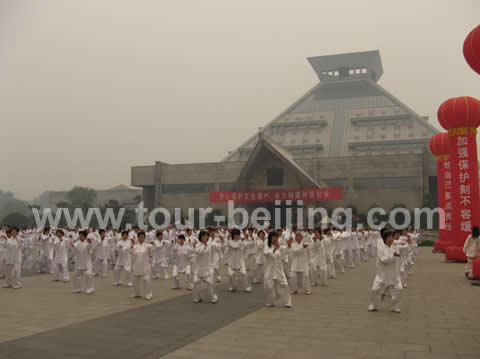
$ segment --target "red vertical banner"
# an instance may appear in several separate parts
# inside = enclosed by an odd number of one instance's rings
[[[455,219],[454,227],[457,231],[455,237],[455,245],[462,246],[466,238],[471,232],[473,225],[480,225],[479,196],[478,173],[477,151],[476,144],[476,128],[454,128],[449,130],[449,137],[450,155],[453,178],[452,183],[458,199],[454,206]]]
[[[453,228],[452,222],[453,218],[453,210],[454,194],[452,180],[451,163],[448,155],[437,156],[438,202],[439,208],[444,210],[444,221],[442,229],[441,216],[440,219],[439,240],[446,243],[449,242]]]
[[[453,228],[452,219],[453,221],[453,206],[455,193],[453,190],[451,164],[448,153],[449,153],[449,142],[448,133],[446,132],[434,135],[431,139],[429,144],[430,150],[436,157],[437,169],[437,184],[438,208],[443,211],[444,216],[442,216],[442,212],[440,210],[439,221],[439,240],[434,242],[434,250],[443,252],[448,245],[451,245],[450,239]]]
[[[474,98],[465,96],[452,98],[442,103],[438,111],[438,119],[440,123],[448,132],[448,141],[452,191],[452,232],[451,239],[452,245],[445,250],[445,257],[450,260],[465,261],[466,259],[463,249],[464,242],[471,232],[473,226],[480,226],[480,220],[478,170],[476,139],[477,128],[480,124],[480,101]]]

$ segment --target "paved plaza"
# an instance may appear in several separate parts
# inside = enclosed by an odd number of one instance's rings
[[[22,290],[0,290],[0,359],[55,358],[166,358],[170,359],[191,358],[369,358],[416,358],[457,359],[480,358],[480,317],[478,309],[480,287],[472,286],[463,277],[463,264],[444,263],[443,255],[431,253],[431,248],[420,248],[414,275],[404,293],[401,315],[386,310],[375,313],[367,313],[369,294],[375,271],[374,259],[332,280],[327,288],[315,288],[311,296],[295,295],[293,309],[264,307],[262,286],[254,286],[254,293],[228,293],[224,285],[218,288],[219,300],[217,304],[193,304],[188,290],[170,290],[171,281],[154,281],[154,299],[150,301],[130,298],[131,288],[111,286],[111,279],[95,279],[96,294],[91,296],[71,294],[71,284],[54,283],[48,275],[36,275],[24,277]]]

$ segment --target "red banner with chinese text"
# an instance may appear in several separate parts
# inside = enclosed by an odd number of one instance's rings
[[[479,199],[478,170],[476,139],[476,128],[469,128],[462,132],[449,130],[449,144],[450,152],[449,156],[451,169],[452,185],[452,196],[454,200],[452,204],[452,231],[453,239],[457,246],[463,246],[464,241],[471,232],[473,225],[479,225],[480,213],[478,205]],[[449,193],[445,191],[445,196]],[[445,208],[447,216],[447,208]]]
[[[234,201],[238,203],[258,203],[280,201],[288,201],[286,200],[297,201],[301,200],[306,201],[341,200],[343,196],[342,188],[318,188],[314,189],[303,189],[281,190],[267,190],[245,191],[220,191],[210,192],[210,202],[223,202]]]

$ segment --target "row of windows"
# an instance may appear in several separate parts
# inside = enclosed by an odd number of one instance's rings
[[[193,183],[189,184],[162,184],[162,193],[169,194],[192,193],[207,193],[216,190],[216,183]],[[219,191],[228,191],[232,190],[233,183],[219,183]]]
[[[324,71],[323,70],[322,75],[333,77],[339,77],[339,76],[343,77],[361,74],[366,74],[368,69],[364,68],[343,69],[328,71]]]

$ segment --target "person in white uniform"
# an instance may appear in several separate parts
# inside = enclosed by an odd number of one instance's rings
[[[122,281],[121,276],[123,272],[125,275],[125,282],[128,287],[132,287],[132,266],[131,251],[132,241],[128,239],[129,234],[128,231],[122,231],[121,235],[121,239],[117,242],[115,252],[117,253],[115,266],[113,272],[113,286],[122,286]]]
[[[324,229],[323,241],[326,248],[327,254],[327,269],[329,278],[334,279],[336,279],[336,274],[334,262],[334,255],[336,247],[333,241],[334,241],[330,229]]]
[[[260,281],[263,276],[264,267],[265,259],[264,255],[265,239],[265,232],[263,231],[259,231],[255,241],[254,240],[256,250],[255,263],[255,269],[253,283],[255,284],[260,283]]]
[[[463,247],[463,251],[467,258],[467,262],[465,268],[465,275],[469,280],[472,276],[472,266],[473,262],[480,254],[480,231],[478,226],[474,226],[472,229],[472,233],[468,236],[465,242]]]
[[[327,252],[325,243],[322,238],[321,229],[315,229],[314,234],[312,245],[308,247],[309,252],[310,268],[311,283],[312,282],[314,286],[328,286],[327,256]]]
[[[39,267],[39,273],[47,273],[54,274],[53,248],[53,238],[51,232],[51,227],[45,227],[42,234],[38,238],[39,245],[40,249],[38,261]]]
[[[295,234],[295,239],[290,245],[289,249],[292,255],[291,258],[291,269],[292,275],[291,288],[290,288],[293,294],[297,294],[299,289],[303,289],[306,295],[311,295],[311,285],[309,273],[309,265],[307,249],[309,244],[304,243],[302,234],[299,230]]]
[[[164,238],[163,232],[159,230],[156,233],[156,238],[152,242],[153,247],[152,250],[153,259],[152,264],[152,278],[155,279],[161,278],[165,280],[169,279],[168,270],[168,265],[169,255],[172,245],[169,239]]]
[[[344,259],[345,267],[350,268],[354,268],[355,266],[353,259],[352,250],[352,240],[351,238],[352,234],[350,229],[346,229],[342,232],[341,236],[343,237],[343,243]]]
[[[6,267],[5,272],[5,277],[6,283],[4,287],[6,288],[21,289],[21,274],[22,252],[22,239],[18,235],[18,229],[14,227],[8,230],[7,231],[5,240],[4,244],[5,260]]]
[[[227,244],[229,248],[230,257],[228,265],[228,273],[230,286],[228,291],[233,292],[238,289],[242,289],[249,294],[252,290],[248,280],[246,269],[245,258],[248,247],[248,242],[241,240],[241,231],[235,228],[231,230],[231,238]]]
[[[211,265],[212,265],[214,277],[217,283],[221,283],[220,263],[222,259],[223,249],[225,245],[225,241],[224,237],[219,234],[214,228],[209,228],[209,242],[214,244],[213,248],[217,249],[212,252]]]
[[[142,297],[149,301],[153,296],[152,290],[151,275],[151,268],[152,246],[145,242],[146,233],[140,230],[137,234],[137,244],[132,243],[131,256],[132,254],[133,280],[133,292],[132,297],[136,298],[140,298]]]
[[[361,230],[358,232],[359,238],[358,236],[359,243],[360,259],[364,262],[368,261],[367,242],[367,238],[368,232],[363,231],[365,230]]]
[[[283,305],[288,308],[292,308],[292,299],[286,275],[285,276],[282,259],[286,251],[288,250],[286,246],[280,246],[278,234],[276,231],[271,231],[268,235],[268,241],[264,248],[265,261],[264,280],[264,286],[266,306],[270,307],[274,306],[275,300],[280,300]]]
[[[173,246],[172,251],[173,264],[172,275],[173,286],[172,289],[180,289],[180,282],[179,277],[182,273],[185,276],[186,286],[188,290],[193,290],[193,284],[191,270],[191,263],[193,248],[185,243],[185,238],[184,234],[180,234],[177,239],[177,243]]]
[[[105,229],[100,229],[98,233],[95,245],[94,258],[95,256],[94,269],[94,275],[99,276],[105,278],[108,273],[108,263],[110,256],[110,245],[109,241],[106,236]]]
[[[56,237],[53,242],[54,254],[54,275],[53,280],[58,281],[63,280],[63,282],[69,282],[70,278],[68,266],[68,257],[70,245],[70,241],[68,238],[64,238],[66,233],[61,229],[57,229],[55,235]]]
[[[6,269],[5,250],[5,245],[7,237],[6,235],[6,231],[2,230],[0,230],[0,279],[4,279],[5,277]]]
[[[213,267],[212,260],[213,252],[218,250],[218,244],[212,241],[208,241],[209,237],[208,233],[204,231],[200,231],[198,238],[199,242],[194,243],[194,247],[196,262],[194,273],[193,291],[192,292],[194,302],[198,303],[202,301],[201,293],[200,293],[202,284],[206,284],[208,295],[208,300],[214,304],[218,302],[218,297],[215,292],[215,287],[213,273]]]
[[[341,232],[335,231],[336,232],[332,232],[332,236],[335,249],[334,250],[334,261],[335,269],[336,273],[345,273],[345,269],[344,248],[343,242],[344,238]]]
[[[73,276],[73,293],[81,293],[83,287],[86,294],[94,294],[94,289],[93,272],[92,255],[94,248],[91,237],[87,238],[88,234],[85,230],[79,231],[79,241],[70,243],[74,250],[75,262],[75,268]]]
[[[393,232],[385,230],[382,234],[383,243],[377,245],[376,275],[372,286],[370,304],[367,311],[373,312],[377,311],[383,294],[389,289],[392,297],[392,312],[396,313],[400,313],[400,303],[403,289],[397,262],[400,256],[394,249],[392,246],[394,240],[394,236]]]

